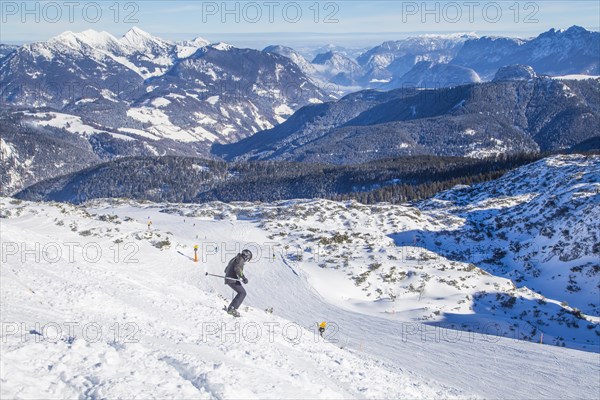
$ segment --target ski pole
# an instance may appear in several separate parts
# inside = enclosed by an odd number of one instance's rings
[[[240,279],[232,278],[224,276],[219,275],[211,274],[207,272],[205,274],[206,276],[210,276],[222,278],[235,281],[241,282],[242,280]]]

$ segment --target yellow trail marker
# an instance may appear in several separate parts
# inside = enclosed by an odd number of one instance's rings
[[[317,326],[319,326],[318,330],[321,337],[323,337],[325,331],[326,325],[327,325],[325,321],[323,321]]]

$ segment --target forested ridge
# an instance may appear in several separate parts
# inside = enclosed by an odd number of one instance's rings
[[[501,156],[485,160],[457,157],[411,156],[388,159],[353,165],[339,165],[267,161],[261,162],[227,162],[176,156],[124,158],[101,164],[73,173],[34,184],[15,195],[21,199],[69,201],[77,203],[96,198],[122,197],[142,200],[175,202],[236,201],[273,201],[298,198],[322,198],[336,200],[354,199],[367,204],[378,202],[399,203],[427,198],[442,190],[461,184],[467,185],[498,178],[507,171],[542,158],[543,154],[525,154],[514,156]]]

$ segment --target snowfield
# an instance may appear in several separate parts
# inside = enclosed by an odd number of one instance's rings
[[[186,205],[112,200],[93,201],[81,206],[57,203],[33,203],[0,198],[2,337],[1,398],[373,398],[597,398],[600,385],[598,304],[577,314],[562,299],[598,299],[598,275],[591,275],[576,296],[558,289],[568,282],[550,277],[555,270],[577,266],[573,261],[545,260],[541,275],[518,281],[508,272],[480,260],[464,263],[457,254],[437,253],[427,245],[431,235],[461,227],[471,234],[467,212],[501,210],[504,220],[523,214],[518,205],[531,204],[530,214],[538,213],[539,185],[542,180],[560,204],[572,204],[561,218],[571,222],[583,210],[593,218],[598,211],[598,157],[562,156],[526,166],[494,182],[448,192],[418,206],[364,205],[352,202],[290,201],[268,204],[251,203]],[[245,246],[256,255],[246,267],[248,296],[241,309],[242,317],[236,320],[221,310],[232,298],[222,279],[204,273],[221,274],[228,260]],[[587,237],[560,237],[563,249],[581,241],[578,256],[582,264],[591,262],[586,240],[594,224],[586,220],[589,231],[576,230]],[[324,340],[315,331],[321,320],[329,323]],[[508,253],[504,261],[515,271],[519,262]],[[193,245],[199,245],[199,262],[193,262]],[[533,279],[538,292],[522,286]],[[536,240],[533,227],[528,225],[530,240]],[[527,313],[536,312],[538,323]]]
[[[50,113],[25,113],[25,115],[33,117],[32,124],[40,126],[50,126],[56,128],[62,128],[72,133],[84,135],[90,135],[104,132],[82,122],[81,118],[73,115],[52,112]]]

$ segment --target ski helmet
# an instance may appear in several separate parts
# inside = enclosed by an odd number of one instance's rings
[[[242,257],[247,261],[251,260],[253,256],[251,251],[247,249],[246,249],[242,251]]]

